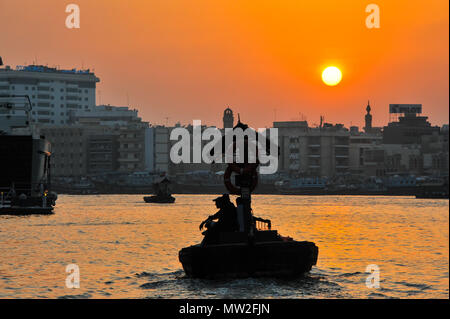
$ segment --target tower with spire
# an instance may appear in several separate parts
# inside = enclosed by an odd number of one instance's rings
[[[366,108],[367,114],[365,116],[365,125],[364,130],[366,133],[370,133],[372,130],[372,115],[370,113],[371,109],[370,105],[370,101],[368,101],[368,104]]]
[[[234,119],[233,112],[230,108],[226,108],[224,111],[223,120],[223,128],[233,128],[234,124]]]

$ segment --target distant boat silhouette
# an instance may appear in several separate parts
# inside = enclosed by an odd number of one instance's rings
[[[150,196],[146,196],[144,197],[144,201],[148,203],[174,203],[176,198],[172,196],[170,192],[170,181],[164,176],[158,181],[154,183],[153,187],[156,195]]]

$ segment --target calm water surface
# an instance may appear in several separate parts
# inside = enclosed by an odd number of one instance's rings
[[[178,260],[178,251],[183,247],[197,243],[203,238],[197,227],[203,219],[215,212],[214,195],[177,195],[176,203],[171,205],[144,203],[141,195],[109,195],[75,196],[61,195],[53,216],[0,217],[0,298],[392,298],[449,298],[449,201],[418,199],[411,197],[314,196],[287,196],[257,195],[252,198],[255,215],[272,220],[273,229],[277,229],[282,235],[315,242],[319,249],[318,263],[309,274],[296,280],[248,279],[211,281],[186,278]],[[65,289],[66,265],[76,263],[80,269],[81,285],[79,289]],[[366,288],[366,267],[370,264],[379,265],[381,281],[379,290]]]

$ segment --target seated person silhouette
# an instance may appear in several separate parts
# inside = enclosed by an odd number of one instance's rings
[[[200,224],[199,228],[201,231],[205,225],[207,229],[204,233],[205,236],[202,242],[202,245],[214,243],[218,243],[219,232],[233,232],[238,230],[237,218],[236,213],[236,208],[232,202],[231,202],[228,194],[223,194],[223,195],[213,200],[216,204],[216,206],[220,210],[215,214],[210,216],[204,221]],[[213,221],[217,219],[217,223]]]

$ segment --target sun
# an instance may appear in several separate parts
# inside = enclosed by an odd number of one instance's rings
[[[326,68],[325,68],[323,72],[322,73],[322,79],[325,84],[329,86],[334,86],[340,83],[340,82],[342,78],[342,74],[340,70],[336,67],[334,66],[330,66]]]

